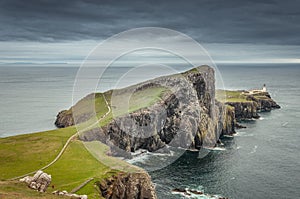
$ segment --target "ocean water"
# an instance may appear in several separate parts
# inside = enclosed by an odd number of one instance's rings
[[[237,135],[232,138],[223,139],[224,147],[225,150],[211,151],[204,159],[199,159],[197,153],[190,152],[186,153],[174,163],[160,170],[151,172],[152,179],[157,185],[158,195],[164,199],[183,198],[179,195],[174,195],[169,191],[175,188],[188,188],[197,189],[209,194],[217,195],[237,199],[260,199],[279,198],[292,199],[300,197],[300,128],[300,84],[299,80],[300,74],[300,66],[294,65],[255,65],[229,66],[224,65],[219,67],[226,88],[231,89],[238,89],[259,88],[265,83],[274,100],[280,104],[282,108],[271,112],[261,113],[261,119],[249,121],[244,123],[247,127],[246,129],[239,129]],[[143,166],[141,162],[137,164]]]
[[[169,199],[184,198],[183,196],[172,194],[171,190],[175,188],[181,188],[196,189],[207,194],[216,195],[237,199],[250,198],[262,199],[269,198],[300,198],[300,131],[300,109],[299,105],[300,97],[300,65],[285,65],[281,64],[265,65],[222,65],[218,66],[226,89],[243,89],[260,88],[263,84],[267,84],[267,88],[276,102],[281,105],[281,109],[266,113],[261,113],[262,117],[258,120],[252,120],[244,123],[248,128],[238,130],[238,134],[232,138],[224,138],[222,150],[214,150],[203,158],[199,158],[196,152],[186,152],[173,163],[161,169],[149,172],[155,184],[159,198]],[[10,67],[0,66],[0,137],[2,137],[51,129],[55,128],[53,124],[58,111],[69,108],[72,103],[72,90],[78,67]],[[97,87],[102,90],[128,85],[157,75],[158,71],[153,70],[146,73],[141,71],[139,76],[128,73],[127,81],[122,81],[117,84],[124,72],[132,70],[128,68],[115,68],[108,70]],[[149,170],[153,170],[146,161],[157,161],[157,164],[165,159],[165,156],[150,155],[145,158],[138,159],[133,163]],[[163,74],[167,74],[171,71],[159,71]],[[220,79],[216,85],[222,87]]]

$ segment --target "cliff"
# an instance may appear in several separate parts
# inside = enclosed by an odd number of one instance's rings
[[[149,151],[155,151],[163,149],[167,145],[191,149],[199,149],[202,147],[214,147],[221,134],[230,134],[234,133],[234,113],[227,105],[215,101],[215,85],[214,70],[207,66],[202,66],[178,75],[174,75],[162,77],[136,85],[132,87],[113,91],[116,98],[122,98],[124,93],[146,91],[150,88],[165,88],[164,92],[160,99],[151,105],[129,113],[116,117],[105,125],[84,132],[80,137],[84,141],[89,141],[98,140],[110,146],[115,153],[119,153],[120,149],[124,152],[133,152],[139,149],[145,149]],[[55,124],[59,127],[74,125],[74,121],[70,110],[61,112],[58,115]]]
[[[235,133],[235,127],[239,126],[237,122],[245,119],[258,118],[259,111],[268,111],[274,108],[280,108],[271,98],[268,92],[252,95],[244,91],[215,91],[215,71],[207,66],[201,66],[180,74],[161,77],[126,88],[100,93],[91,94],[81,100],[68,110],[62,111],[58,114],[55,123],[58,127],[65,127],[84,124],[93,118],[93,111],[89,107],[94,107],[94,117],[98,119],[98,115],[103,115],[102,109],[106,109],[111,106],[112,112],[97,125],[92,125],[79,135],[79,139],[84,142],[100,141],[110,147],[111,155],[130,157],[130,153],[140,149],[144,149],[153,152],[167,152],[167,145],[189,149],[200,149],[204,147],[214,147],[222,135],[230,135]],[[155,198],[155,191],[147,173],[142,174],[133,174],[123,173],[109,178],[97,184],[104,198]],[[73,116],[76,110],[76,117]],[[103,102],[108,101],[108,105]]]
[[[102,195],[105,199],[117,198],[144,199],[153,199],[157,198],[153,184],[151,183],[151,179],[149,175],[146,173],[121,173],[119,174],[111,177],[104,180],[95,184],[98,186],[100,190]]]
[[[245,90],[241,91],[230,91],[218,90],[217,93],[217,99],[223,102],[223,103],[232,107],[234,111],[236,120],[239,121],[250,119],[257,119],[261,116],[259,116],[259,112],[271,111],[273,109],[278,109],[281,107],[273,100],[268,92],[260,92],[252,93],[248,91]]]

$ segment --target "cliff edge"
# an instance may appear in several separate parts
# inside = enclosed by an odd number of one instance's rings
[[[251,94],[247,91],[229,91],[215,90],[215,77],[214,70],[208,66],[201,66],[180,74],[161,77],[122,89],[108,91],[104,93],[95,93],[88,95],[68,110],[61,111],[57,116],[55,123],[58,128],[76,125],[83,125],[88,122],[94,117],[94,122],[103,109],[108,109],[104,103],[106,99],[113,112],[105,120],[97,125],[93,125],[79,135],[80,140],[87,143],[97,141],[110,147],[111,155],[129,157],[132,152],[143,149],[153,152],[165,152],[167,146],[179,147],[187,149],[199,150],[204,147],[210,148],[215,146],[223,135],[231,135],[235,133],[235,128],[241,126],[236,122],[248,119],[259,118],[259,112],[266,111],[276,108],[280,108],[267,92]],[[129,174],[121,174],[97,183],[103,197],[108,198],[155,198],[155,192],[148,174],[139,175]],[[94,106],[94,110],[89,108]]]
[[[100,127],[93,128],[81,134],[80,139],[84,141],[89,141],[98,140],[108,145],[113,149],[117,148],[125,152],[133,152],[139,149],[145,149],[152,152],[157,151],[163,148],[167,145],[189,149],[199,149],[203,147],[213,147],[222,135],[230,134],[234,133],[234,115],[233,110],[223,103],[215,101],[215,77],[214,70],[210,67],[206,66],[202,66],[180,74],[161,77],[127,88],[108,92],[103,94],[112,100],[112,94],[115,98],[122,99],[126,93],[133,93],[137,95],[141,92],[150,92],[161,89],[162,91],[158,99],[148,106],[132,111],[127,114],[121,114]],[[72,110],[76,109],[77,104],[69,110],[60,112],[55,123],[59,127],[64,127],[74,125],[74,120],[72,117]],[[77,124],[86,121],[88,113],[82,113],[83,116],[79,115],[77,118]],[[110,102],[113,109],[117,106]]]

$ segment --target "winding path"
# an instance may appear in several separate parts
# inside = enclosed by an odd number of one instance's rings
[[[69,138],[59,153],[52,162],[51,162],[45,166],[39,169],[26,174],[9,179],[10,180],[16,180],[35,173],[39,170],[44,170],[51,166],[52,165],[62,156],[69,144],[78,134],[78,133],[83,132],[89,128],[91,126],[89,126],[83,129],[78,132],[77,132]],[[93,124],[91,125],[94,125],[98,123],[103,119],[111,112],[111,108],[107,101],[107,100],[104,94],[102,94],[105,101],[107,108],[108,106],[108,111],[100,118]]]

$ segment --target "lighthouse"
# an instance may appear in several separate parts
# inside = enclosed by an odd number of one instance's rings
[[[267,84],[264,84],[262,90],[262,92],[267,92],[266,85]]]

